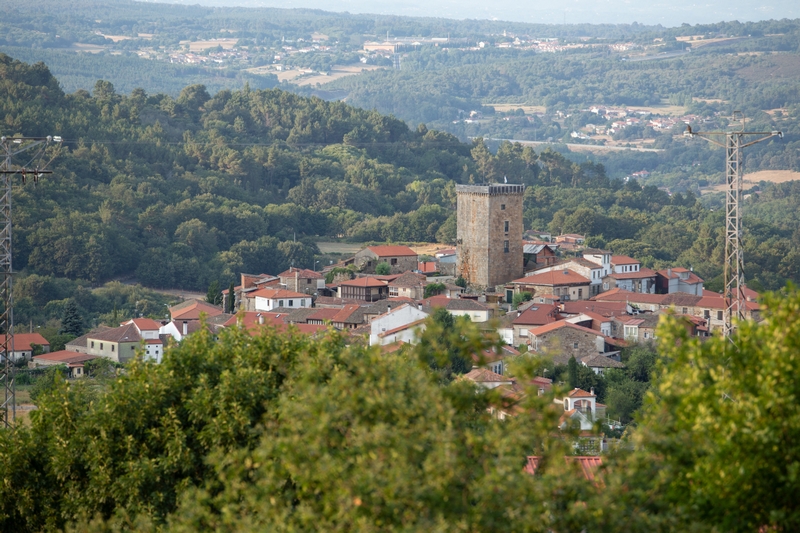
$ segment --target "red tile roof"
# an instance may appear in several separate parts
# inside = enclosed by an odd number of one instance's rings
[[[565,461],[569,464],[577,464],[586,480],[591,481],[595,481],[595,474],[603,462],[602,457],[596,456],[565,456]],[[525,468],[525,472],[531,475],[535,475],[541,461],[541,457],[537,456],[528,456]]]
[[[494,383],[511,382],[512,380],[501,375],[484,368],[475,368],[463,376],[463,378],[478,383]]]
[[[512,281],[513,284],[534,285],[558,286],[569,285],[585,285],[590,283],[590,280],[570,270],[558,270],[537,274]]]
[[[33,357],[33,361],[46,361],[56,363],[68,364],[73,363],[79,363],[99,358],[99,356],[86,354],[65,350],[39,355]]]
[[[641,262],[628,256],[622,255],[612,255],[611,262],[612,265],[641,264],[639,263]]]
[[[515,319],[512,322],[512,324],[519,325],[534,325],[538,326],[548,324],[559,320],[560,316],[558,312],[558,307],[552,304],[535,304],[530,306]]]
[[[614,273],[609,274],[609,277],[619,280],[626,279],[636,279],[651,278],[656,276],[656,272],[650,269],[646,268],[642,268],[636,272]]]
[[[291,298],[310,298],[310,295],[284,289],[277,289],[265,288],[252,292],[247,295],[248,298],[260,297],[268,299],[276,299],[280,298],[284,299]]]
[[[366,248],[380,257],[388,257],[411,256],[415,256],[419,255],[410,248],[406,246],[393,245],[386,245],[382,246],[370,246]]]
[[[575,388],[567,394],[571,398],[596,398],[596,395],[586,391],[579,388]]]
[[[221,308],[200,300],[190,300],[176,305],[170,308],[171,316],[173,320],[199,320],[201,312],[210,317],[217,316],[224,312]]]
[[[561,304],[562,312],[570,314],[588,313],[590,312],[607,317],[625,315],[627,304],[623,301],[619,302],[615,301],[604,302],[596,301],[578,300],[576,301],[566,301]]]
[[[341,283],[341,286],[359,287],[363,287],[367,288],[372,287],[383,287],[387,286],[387,282],[371,277],[364,277],[351,280],[349,280]]]
[[[418,320],[381,333],[377,336],[384,337],[404,330],[413,328],[422,324],[425,322],[425,318]]]
[[[17,333],[12,336],[14,343],[14,351],[32,351],[32,344],[50,347],[50,343],[39,333]]]
[[[131,322],[136,325],[139,331],[147,331],[160,330],[161,324],[153,319],[145,318],[137,318],[120,325],[124,325]]]
[[[657,294],[650,294],[638,293],[624,290],[619,288],[616,288],[609,291],[601,293],[591,299],[595,301],[628,302],[654,304],[658,305],[662,304],[667,295]]]
[[[438,269],[437,263],[433,261],[428,261],[426,262],[418,262],[418,271],[425,273],[432,273],[437,271]]]
[[[333,317],[332,321],[336,323],[360,323],[363,318],[363,314],[357,313],[361,308],[361,306],[357,304],[347,304],[341,309],[337,310],[337,314]]]
[[[296,277],[304,279],[322,279],[325,277],[320,273],[312,270],[290,267],[289,269],[277,275],[281,278],[292,278]]]
[[[681,279],[684,283],[693,284],[702,283],[703,279],[687,269],[680,267],[658,270],[657,274],[668,279]],[[688,276],[685,280],[680,278],[680,274],[688,274]]]

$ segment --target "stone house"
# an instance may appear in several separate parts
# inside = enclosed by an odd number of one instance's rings
[[[561,268],[539,273],[515,280],[510,283],[514,286],[514,293],[531,292],[533,296],[540,294],[550,294],[560,297],[561,301],[589,299],[590,295],[590,280],[585,277],[570,270]]]
[[[292,267],[278,275],[282,288],[287,290],[305,294],[314,294],[320,289],[325,289],[325,277],[321,273],[311,270]]]
[[[527,307],[523,312],[519,310],[515,312],[517,316],[512,321],[512,343],[515,347],[521,344],[528,344],[529,340],[529,330],[537,328],[555,322],[561,319],[558,306],[550,304],[536,304]]]
[[[418,300],[423,299],[425,286],[427,283],[427,279],[425,275],[407,271],[388,283],[389,297],[403,297]]]
[[[643,268],[635,271],[621,273],[613,272],[602,279],[604,291],[611,290],[617,288],[628,291],[633,292],[654,294],[656,286],[656,272],[647,268]]]
[[[373,302],[384,299],[389,298],[389,291],[388,282],[374,277],[366,276],[342,282],[339,286],[338,291],[338,297],[347,300],[354,300],[366,302]]]
[[[597,331],[562,320],[529,330],[529,345],[531,351],[539,353],[545,351],[559,353],[562,358],[568,360],[570,356],[575,356],[579,360],[587,354],[600,353],[607,353],[614,350],[620,342],[612,338],[604,335]]]
[[[358,266],[363,272],[370,273],[375,273],[376,266],[381,263],[387,263],[390,267],[392,273],[400,273],[417,269],[418,265],[418,257],[417,253],[407,246],[389,245],[382,246],[371,246],[364,249],[355,254],[354,259],[354,264]]]

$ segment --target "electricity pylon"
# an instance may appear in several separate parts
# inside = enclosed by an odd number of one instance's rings
[[[19,176],[24,184],[30,175],[35,184],[41,175],[52,173],[44,169],[48,164],[41,165],[47,146],[52,142],[60,143],[62,138],[49,136],[43,138],[21,137],[9,138],[0,136],[0,147],[3,159],[0,168],[0,297],[2,308],[0,312],[0,354],[5,360],[0,366],[0,385],[4,390],[0,412],[3,426],[7,428],[14,427],[16,412],[14,371],[13,308],[12,281],[12,193],[13,177]],[[38,148],[26,163],[16,164],[13,158],[35,148]]]
[[[732,123],[736,122],[737,118],[742,121],[739,131],[694,132],[688,125],[684,137],[699,137],[726,149],[726,211],[725,232],[724,297],[725,303],[723,336],[730,340],[733,334],[735,316],[737,321],[744,320],[746,300],[744,296],[743,259],[741,244],[742,234],[742,221],[740,208],[742,192],[742,149],[776,136],[782,138],[782,132],[776,130],[768,132],[744,132],[745,121],[740,112],[734,111]],[[743,142],[747,136],[760,136],[749,142]],[[724,142],[718,139],[724,136]]]

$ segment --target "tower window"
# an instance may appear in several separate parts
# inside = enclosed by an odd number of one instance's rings
[[[505,204],[501,204],[501,210],[505,210],[506,209],[506,205]]]
[[[505,221],[504,224],[504,232],[507,233],[509,232],[509,221]]]
[[[506,240],[504,242],[504,253],[508,253],[509,251],[509,242],[510,241]]]

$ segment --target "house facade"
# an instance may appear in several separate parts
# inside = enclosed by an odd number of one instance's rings
[[[390,309],[385,313],[373,319],[370,324],[370,345],[385,345],[400,341],[408,343],[415,343],[417,331],[424,327],[424,320],[428,317],[428,313],[424,312],[415,305],[405,304]]]
[[[341,283],[338,290],[338,297],[345,299],[367,302],[373,302],[384,299],[389,298],[389,287],[387,282],[376,278],[367,276],[346,281]]]
[[[416,270],[418,266],[418,255],[410,248],[406,246],[390,246],[370,246],[358,252],[354,257],[354,262],[364,273],[375,273],[376,266],[381,263],[387,263],[390,267],[391,273],[399,273]]]
[[[570,270],[551,267],[551,270],[514,280],[510,283],[514,286],[514,293],[531,292],[533,296],[548,294],[559,297],[562,301],[571,300],[581,300],[590,298],[590,280],[585,277]]]
[[[284,289],[261,289],[248,295],[248,298],[254,298],[254,311],[271,311],[278,308],[307,308],[312,306],[312,299],[310,295]]]

